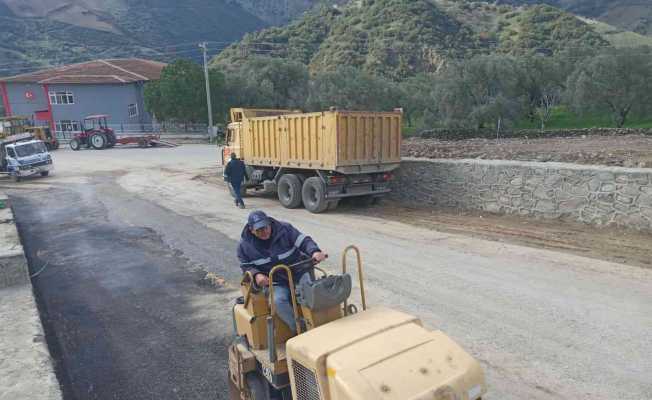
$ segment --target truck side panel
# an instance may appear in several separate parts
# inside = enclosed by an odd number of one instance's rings
[[[283,151],[282,153],[283,165],[301,168],[322,169],[332,169],[335,165],[335,159],[333,149],[335,145],[335,141],[329,127],[332,116],[324,113],[310,113],[284,116],[285,131],[281,142]]]
[[[338,153],[337,166],[344,166],[393,163],[400,163],[401,129],[401,115],[396,113],[352,113],[343,112],[337,113],[338,139]]]
[[[242,153],[248,165],[308,169],[333,170],[345,173],[384,171],[396,168],[400,162],[401,130],[401,114],[396,112],[388,113],[364,112],[334,112],[278,115],[244,119],[242,125]]]
[[[247,162],[253,165],[260,165],[277,166],[281,164],[282,155],[280,142],[283,128],[283,120],[277,117],[272,117],[268,118],[262,118],[248,119],[244,125],[244,134],[242,138],[244,151],[247,158]]]

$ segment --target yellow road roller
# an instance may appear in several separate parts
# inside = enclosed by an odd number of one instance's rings
[[[278,265],[269,272],[269,280],[272,284],[278,271],[285,271],[288,276],[297,334],[293,333],[278,316],[274,304],[274,285],[270,284],[269,289],[256,287],[254,276],[246,272],[241,282],[242,295],[233,307],[233,319],[236,338],[229,348],[229,374],[232,399],[251,400],[480,400],[487,390],[484,373],[479,363],[443,332],[427,330],[417,317],[384,307],[367,307],[360,250],[350,245],[343,253],[341,274],[331,275],[308,260],[290,266]],[[352,289],[352,277],[347,271],[347,256],[352,252],[357,256],[357,271],[361,300],[360,306],[348,302]],[[301,268],[308,268],[314,279],[309,282],[303,282],[295,287],[291,272]]]

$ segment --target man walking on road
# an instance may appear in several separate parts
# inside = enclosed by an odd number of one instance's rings
[[[245,208],[244,202],[241,195],[241,188],[242,184],[248,177],[245,164],[242,160],[238,159],[236,153],[231,153],[231,159],[224,171],[224,176],[226,180],[230,185],[233,191],[233,195],[235,198],[235,205],[241,208]]]
[[[269,217],[262,211],[255,211],[249,214],[247,225],[243,229],[237,253],[243,272],[251,272],[257,285],[261,287],[268,287],[270,283],[268,277],[270,270],[275,266],[281,264],[290,265],[296,263],[304,258],[310,257],[317,264],[328,257],[310,237],[300,232],[289,223],[281,222]],[[280,317],[294,333],[296,329],[288,278],[284,271],[281,271],[274,276],[274,301]],[[297,272],[293,273],[293,281],[298,284],[306,280],[310,281],[310,274],[305,271]]]

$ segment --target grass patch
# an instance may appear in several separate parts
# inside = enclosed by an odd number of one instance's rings
[[[614,128],[616,127],[609,115],[578,115],[564,108],[559,108],[554,111],[550,120],[546,125],[546,129],[576,129],[600,127],[601,128]],[[652,128],[652,116],[647,117],[629,117],[624,128]],[[531,121],[525,120],[517,123],[515,129],[540,129],[540,122],[537,120]]]

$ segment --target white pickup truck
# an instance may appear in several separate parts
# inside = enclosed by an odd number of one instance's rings
[[[42,176],[47,176],[53,169],[53,160],[47,149],[46,145],[40,140],[36,140],[28,133],[10,136],[0,139],[0,171],[11,176],[15,181],[19,181],[24,177],[40,174]]]

